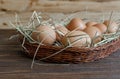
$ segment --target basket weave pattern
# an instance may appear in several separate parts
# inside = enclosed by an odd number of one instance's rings
[[[120,39],[115,39],[117,40],[113,40],[112,42],[105,44],[101,46],[89,48],[78,48],[72,47],[68,48],[65,50],[51,57],[44,60],[43,61],[58,63],[72,63],[87,62],[91,62],[97,60],[101,58],[107,57],[108,56],[119,49],[120,49]],[[38,49],[40,50],[37,52],[36,58],[39,59],[46,57],[62,49],[62,47],[50,46],[42,46]],[[29,52],[26,52],[27,55],[31,57],[33,57],[36,49],[38,45],[36,44],[32,44],[28,42],[25,42],[24,46],[26,47]]]

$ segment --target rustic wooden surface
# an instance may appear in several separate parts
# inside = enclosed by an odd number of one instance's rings
[[[17,34],[17,32],[13,30],[5,29],[7,30],[0,30],[0,79],[52,79],[50,78],[55,79],[119,79],[120,77],[120,51],[118,51],[106,58],[102,59],[101,60],[89,63],[71,64],[56,64],[46,63],[40,62],[40,64],[34,64],[34,65],[33,69],[30,68],[32,60],[28,57],[26,56],[22,50],[21,46],[17,40],[18,39],[14,39],[10,40],[8,38],[12,35]]]
[[[80,11],[84,11],[87,6],[89,9],[89,11],[100,11],[102,9],[105,11],[115,10],[116,11],[120,11],[119,6],[120,8],[119,2],[120,4],[120,1],[118,0],[23,0],[25,1],[21,0],[0,0],[0,9],[3,11],[31,11],[35,10],[49,12],[68,12],[66,13],[71,12]]]
[[[30,69],[30,67],[32,60],[26,56],[22,50],[21,46],[19,44],[16,40],[17,39],[9,40],[8,39],[11,35],[16,34],[16,32],[9,29],[14,29],[10,27],[9,21],[11,21],[15,20],[14,17],[15,13],[18,13],[21,17],[23,22],[26,22],[29,18],[34,10],[38,12],[42,11],[50,15],[55,19],[59,19],[65,16],[61,13],[64,13],[68,15],[69,13],[80,12],[85,12],[83,13],[78,13],[80,14],[75,17],[87,18],[86,17],[90,19],[97,18],[95,17],[100,18],[101,21],[104,15],[104,19],[108,19],[111,11],[114,11],[115,13],[113,18],[115,19],[119,19],[120,15],[120,0],[0,0],[0,79],[52,79],[101,79],[119,79],[120,77],[120,51],[118,51],[110,56],[104,59],[90,63],[70,64],[55,64],[45,63],[41,62],[39,66],[35,64],[33,69]],[[87,10],[87,14],[86,16],[86,12]]]
[[[119,13],[120,15],[120,8],[119,10],[120,5],[118,4],[120,4],[120,0],[0,0],[0,29],[9,29],[12,27],[9,27],[9,21],[14,20],[13,18],[15,14],[16,13],[17,13],[22,16],[22,20],[23,19],[29,18],[34,10],[36,10],[38,12],[55,13],[51,16],[55,17],[57,16],[54,14],[60,14],[61,16],[61,13],[68,13],[66,14],[77,12],[83,12],[87,11],[88,13],[87,17],[85,14],[86,13],[81,14],[80,16],[84,17],[93,18],[97,16],[98,17],[102,17],[103,15],[101,14],[106,14],[103,16],[109,15],[109,12],[114,11],[115,13]],[[58,20],[61,17],[57,17]],[[119,19],[119,16],[116,17]],[[114,16],[116,16],[115,14]]]

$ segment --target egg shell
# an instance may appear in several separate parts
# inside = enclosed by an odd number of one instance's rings
[[[68,46],[70,43],[72,47],[75,47],[86,46],[90,45],[91,41],[91,37],[90,39],[89,35],[82,31],[74,31],[67,33],[62,39],[62,41],[63,45]]]
[[[91,38],[92,40],[95,36],[96,37],[101,35],[101,32],[97,27],[91,26],[89,27],[88,27],[84,30]]]
[[[95,44],[101,41],[102,39],[102,37],[100,35],[98,38],[97,36],[94,40],[93,38],[93,43]]]
[[[55,31],[51,28],[47,26],[40,26],[38,27],[37,27],[35,31],[39,31],[37,32],[33,32],[32,34],[32,38],[37,41],[39,42],[44,41],[41,43],[46,44],[50,44],[50,45],[54,43],[56,39],[56,35]],[[43,41],[43,39],[44,39],[44,40]]]
[[[107,27],[107,29],[109,33],[113,33],[117,31],[119,27],[119,26],[116,22],[107,20],[105,20],[104,23]]]
[[[87,27],[92,26],[98,23],[96,22],[87,22],[86,25]]]
[[[80,19],[78,18],[73,18],[67,26],[67,29],[71,31],[74,30],[84,30],[86,27],[85,23]]]
[[[59,41],[60,41],[62,37],[66,35],[69,31],[65,26],[58,26],[55,28],[56,32],[56,40]]]
[[[96,24],[94,26],[98,28],[102,33],[105,33],[107,29],[106,25],[101,23]]]

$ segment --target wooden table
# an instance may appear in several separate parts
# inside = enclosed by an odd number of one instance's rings
[[[108,57],[100,60],[98,61],[93,62],[89,63],[71,64],[59,64],[45,63],[41,62],[40,65],[37,65],[35,63],[33,69],[30,68],[32,60],[24,54],[20,45],[17,41],[16,39],[9,40],[8,38],[12,35],[16,34],[17,32],[13,30],[0,30],[0,79],[120,79],[120,51],[115,52],[115,53]]]

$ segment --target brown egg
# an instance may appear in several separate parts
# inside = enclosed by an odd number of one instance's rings
[[[66,35],[69,31],[66,27],[62,26],[57,26],[56,29],[56,40],[59,41],[60,41],[62,37]]]
[[[93,44],[95,44],[101,41],[102,40],[102,36],[99,36],[93,39]]]
[[[90,39],[89,35],[82,31],[73,31],[68,33],[63,37],[62,41],[63,45],[67,46],[71,44],[72,47],[87,46],[90,45],[91,41],[91,37]]]
[[[104,23],[107,27],[107,29],[109,33],[113,33],[117,31],[119,27],[119,26],[116,22],[112,21],[110,22],[109,20],[105,20]]]
[[[87,27],[92,26],[98,23],[96,22],[87,22],[86,25]]]
[[[56,35],[55,31],[51,28],[47,26],[40,26],[37,28],[36,29],[32,34],[32,38],[37,41],[39,42],[44,41],[41,43],[46,44],[50,44],[50,45],[54,43],[56,39]],[[37,31],[39,32],[34,32]]]
[[[97,27],[91,26],[89,27],[87,27],[84,31],[90,36],[93,41],[93,43],[96,43],[102,40],[101,39],[99,36],[102,34],[101,32]],[[100,38],[97,38],[98,37]]]
[[[107,29],[106,25],[101,23],[96,24],[94,26],[98,28],[102,33],[105,33]]]
[[[101,35],[101,31],[96,27],[92,26],[88,27],[84,30],[91,38],[93,38],[97,36]]]
[[[71,31],[74,30],[84,30],[86,27],[85,23],[80,19],[78,18],[73,18],[67,26],[67,29]]]

